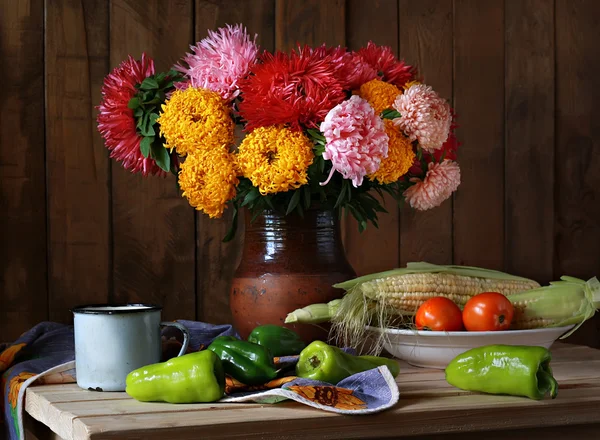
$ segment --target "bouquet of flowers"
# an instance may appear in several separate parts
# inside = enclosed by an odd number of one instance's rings
[[[460,170],[456,160],[457,140],[454,134],[453,110],[431,87],[419,81],[413,68],[397,58],[390,48],[369,43],[356,52],[342,47],[300,46],[288,52],[261,51],[242,25],[228,26],[213,32],[199,42],[170,71],[157,73],[152,59],[143,54],[140,61],[130,57],[107,76],[102,89],[103,98],[99,106],[98,127],[113,158],[121,162],[126,169],[146,175],[174,174],[183,195],[192,206],[213,218],[221,217],[228,204],[234,211],[232,228],[225,240],[232,238],[239,208],[246,207],[254,218],[266,210],[301,214],[313,206],[353,214],[362,232],[369,222],[377,226],[377,213],[386,211],[382,204],[384,192],[420,211],[438,206],[456,190],[460,182]]]

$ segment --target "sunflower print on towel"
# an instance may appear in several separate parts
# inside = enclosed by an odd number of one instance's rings
[[[13,362],[16,356],[22,349],[26,344],[24,343],[15,344],[10,346],[0,353],[0,373],[4,372]]]
[[[355,396],[354,397],[353,391],[349,389],[331,386],[308,386],[291,386],[286,389],[296,392],[296,393],[309,400],[322,405],[347,410],[357,410],[367,408],[367,403]]]

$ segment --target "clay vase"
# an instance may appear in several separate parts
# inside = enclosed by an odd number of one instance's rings
[[[306,343],[318,339],[327,341],[329,325],[283,324],[289,312],[313,303],[324,303],[342,296],[345,291],[331,287],[335,283],[347,280],[356,276],[345,255],[341,238],[338,218],[335,212],[315,209],[306,211],[303,218],[296,214],[285,215],[269,210],[251,222],[249,213],[245,215],[245,234],[241,262],[234,275],[230,295],[230,305],[233,317],[233,325],[243,339],[257,326],[267,324],[285,325],[298,333]]]

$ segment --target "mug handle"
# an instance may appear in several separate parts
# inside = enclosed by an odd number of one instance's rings
[[[182,346],[179,353],[178,353],[177,357],[182,356],[186,351],[188,347],[190,337],[188,329],[184,326],[183,325],[176,322],[161,322],[160,325],[163,326],[171,326],[176,328],[180,330],[183,334],[183,341]]]

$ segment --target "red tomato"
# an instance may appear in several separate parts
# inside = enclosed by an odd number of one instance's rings
[[[426,329],[434,331],[459,331],[463,329],[462,315],[460,309],[454,302],[447,298],[443,297],[434,297],[424,302],[417,311],[415,318],[416,325],[418,330]]]
[[[503,294],[495,292],[486,292],[473,296],[466,304],[462,313],[462,317],[465,327],[469,331],[492,331],[505,330],[509,329],[514,313],[514,308],[512,304]]]

